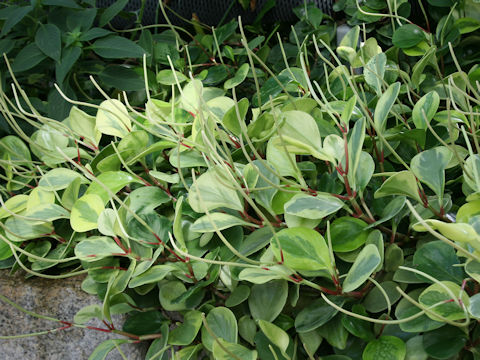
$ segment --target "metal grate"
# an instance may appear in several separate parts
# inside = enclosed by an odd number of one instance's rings
[[[211,25],[217,25],[230,7],[232,0],[171,0],[168,5],[174,12],[187,19],[191,19],[194,12],[202,22]],[[295,16],[292,11],[292,8],[303,4],[305,0],[277,0],[277,5],[267,13],[263,20],[269,22],[282,21],[291,21],[295,20]],[[236,0],[227,17],[227,20],[241,16],[244,24],[252,23],[267,0],[257,0],[256,11],[244,11]],[[158,7],[158,0],[147,0],[146,3],[142,20],[143,25],[147,25],[166,22]],[[311,3],[315,3],[324,13],[331,13],[334,0],[306,0]],[[138,14],[141,6],[141,0],[130,0],[124,9],[126,11]],[[114,21],[114,26],[125,28],[133,25],[135,19],[128,20],[117,17]],[[97,6],[101,8],[107,7],[112,4],[115,0],[97,0]],[[173,24],[182,25],[182,21],[172,13],[168,13],[169,18]],[[157,19],[157,11],[158,13],[158,22]]]

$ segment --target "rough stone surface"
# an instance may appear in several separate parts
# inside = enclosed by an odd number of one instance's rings
[[[9,276],[8,271],[0,271],[0,293],[21,306],[36,313],[53,317],[66,321],[72,321],[76,312],[84,306],[100,302],[97,298],[83,292],[80,287],[83,278],[79,277],[59,280],[50,280],[35,278],[26,279],[21,275]],[[75,328],[71,328],[50,334],[11,340],[0,340],[0,359],[57,360],[86,360],[100,342],[119,336],[98,331]],[[0,335],[13,335],[30,333],[59,327],[57,323],[32,317],[0,301]],[[146,344],[122,344],[121,349],[129,360],[142,360],[146,351]],[[114,350],[107,356],[108,360],[122,359],[118,351]],[[100,327],[104,327],[101,323],[91,321],[88,325]],[[121,322],[118,322],[117,326],[121,327]]]

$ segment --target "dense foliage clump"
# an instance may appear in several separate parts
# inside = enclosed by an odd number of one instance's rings
[[[209,30],[194,22],[196,34],[175,27],[153,34],[146,28],[134,29],[138,58],[133,70],[128,64],[116,65],[140,75],[137,90],[110,83],[111,87],[132,92],[112,91],[105,76],[91,76],[91,89],[104,98],[80,102],[59,84],[55,90],[69,105],[68,115],[60,121],[48,117],[37,105],[18,70],[18,57],[4,63],[14,83],[11,97],[3,85],[0,110],[14,134],[0,138],[2,207],[0,211],[0,265],[14,272],[21,268],[30,275],[57,278],[86,274],[81,288],[104,302],[81,309],[67,326],[84,327],[93,317],[104,321],[107,331],[126,337],[101,343],[90,359],[101,359],[124,342],[152,341],[145,358],[286,359],[422,359],[477,358],[479,349],[480,289],[480,163],[478,129],[480,96],[478,40],[480,9],[474,1],[422,1],[344,0],[334,5],[352,27],[343,39],[336,39],[336,21],[310,4],[294,9],[300,20],[287,32],[267,31],[259,25],[243,27],[240,19]],[[129,314],[121,330],[115,328],[111,319],[114,314]],[[24,131],[26,123],[33,131]]]

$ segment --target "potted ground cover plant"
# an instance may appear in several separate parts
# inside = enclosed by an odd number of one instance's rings
[[[310,5],[296,9],[300,20],[289,36],[273,46],[264,38],[247,39],[240,19],[210,34],[197,35],[196,41],[215,55],[210,65],[195,66],[195,53],[173,27],[168,34],[185,56],[167,55],[168,67],[155,74],[161,90],[157,95],[148,91],[144,107],[131,106],[125,93],[114,98],[97,86],[105,99],[99,104],[75,101],[58,88],[60,94],[74,106],[62,123],[40,115],[17,82],[13,98],[3,95],[0,102],[3,115],[18,134],[1,138],[3,174],[0,247],[2,263],[38,276],[60,277],[87,274],[81,288],[103,300],[103,305],[84,308],[65,327],[85,327],[91,317],[106,321],[105,331],[124,336],[100,344],[90,359],[101,359],[123,342],[151,341],[146,358],[285,359],[474,359],[478,357],[479,335],[479,170],[477,124],[479,99],[477,52],[462,52],[474,43],[480,24],[469,2],[420,2],[424,14],[433,13],[413,25],[404,2],[372,1],[362,5],[345,1],[335,5],[348,14],[353,27],[335,48],[333,20]],[[129,317],[120,330],[111,325],[111,315],[126,312]],[[29,122],[38,129],[28,137],[16,123]],[[238,41],[243,47],[231,48],[232,41]],[[282,54],[281,62],[275,61],[274,54]],[[377,40],[373,28],[383,34]]]

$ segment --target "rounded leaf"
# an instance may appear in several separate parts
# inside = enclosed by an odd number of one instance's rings
[[[74,204],[70,216],[70,222],[72,229],[78,232],[85,232],[91,230],[96,229],[98,225],[98,220],[99,216],[104,209],[104,203],[100,196],[93,194],[87,194],[78,199]]]
[[[372,244],[369,244],[364,247],[358,256],[353,265],[350,269],[345,280],[342,285],[343,291],[345,292],[349,292],[354,290],[361,286],[375,270],[381,261],[381,257],[376,246]]]
[[[271,322],[276,319],[283,309],[287,300],[288,292],[288,285],[286,280],[274,280],[264,284],[257,284],[252,286],[250,296],[248,300],[248,303],[251,314],[254,319],[260,319]]]
[[[406,355],[406,346],[404,342],[400,339],[394,336],[382,336],[375,340],[370,341],[367,345],[363,352],[362,357],[363,360],[403,360]]]
[[[275,256],[279,261],[283,260],[285,265],[293,270],[304,271],[327,270],[333,272],[328,248],[324,238],[317,232],[311,229],[300,227],[294,228],[284,229],[278,232],[271,240],[271,248]]]
[[[111,100],[106,100],[101,103],[96,116],[96,125],[99,131],[104,134],[115,136],[122,138],[130,132],[131,128],[131,121],[127,109],[123,103],[115,99],[109,99]]]
[[[368,236],[368,231],[363,230],[367,227],[367,223],[359,219],[351,217],[340,217],[333,221],[330,232],[332,241],[333,250],[337,252],[347,252],[355,250],[364,244]]]
[[[206,317],[206,321],[210,331],[217,337],[231,343],[236,343],[238,339],[238,327],[236,318],[231,310],[225,307],[216,307],[211,310]],[[212,351],[212,347],[215,340],[205,326],[202,329],[202,344],[210,351]]]

